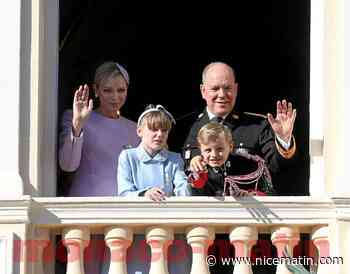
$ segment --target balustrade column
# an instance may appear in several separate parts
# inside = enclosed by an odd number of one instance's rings
[[[168,267],[167,263],[168,247],[172,242],[174,237],[174,233],[171,228],[157,227],[151,227],[146,230],[146,239],[151,248],[151,262],[149,274],[168,274]]]
[[[197,273],[209,274],[209,268],[207,260],[207,254],[209,246],[212,244],[215,237],[214,229],[211,228],[198,226],[199,227],[194,227],[190,228],[186,231],[187,235],[187,243],[191,246],[192,250],[192,261],[191,274],[199,274]]]
[[[44,250],[50,243],[49,230],[47,229],[36,229],[34,232],[34,239],[30,241],[32,245],[31,246],[31,251],[29,255],[31,258],[29,260],[33,262],[34,272],[36,274],[44,274],[44,259],[43,261]],[[52,259],[54,258],[49,258]]]
[[[85,274],[84,267],[84,249],[88,246],[90,238],[90,233],[89,228],[85,227],[70,227],[72,228],[67,228],[63,230],[62,236],[63,242],[67,249],[67,269],[66,274]]]
[[[253,274],[250,261],[250,255],[252,247],[256,244],[258,237],[258,233],[256,227],[242,226],[240,227],[235,227],[231,229],[229,236],[231,244],[233,244],[235,248],[235,257],[238,259],[235,264],[233,274]]]
[[[106,245],[109,247],[111,256],[110,257],[110,264],[108,274],[127,274],[127,261],[126,263],[127,248],[131,245],[133,238],[133,233],[130,228],[116,227],[110,227],[105,230],[105,237]]]
[[[318,227],[313,230],[312,235],[312,240],[318,251],[318,260],[322,257],[328,257],[330,256],[329,247],[329,229],[328,225],[323,227]],[[330,264],[320,264],[319,262],[317,270],[317,274],[327,274],[331,273],[333,269],[332,269]]]
[[[300,238],[298,229],[293,227],[280,227],[276,229],[272,233],[271,237],[272,243],[276,246],[278,255],[279,258],[283,258],[286,257],[285,250],[292,258],[293,256],[293,250],[299,241]],[[294,274],[288,270],[286,266],[286,263],[283,259],[280,264],[277,267],[276,274]]]

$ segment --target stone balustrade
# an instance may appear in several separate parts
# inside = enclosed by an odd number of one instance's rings
[[[36,249],[37,259],[33,267],[28,267],[27,273],[49,274],[47,264],[54,264],[54,260],[50,262],[44,259],[47,247],[55,248],[57,242],[52,242],[57,235],[61,236],[63,244],[67,251],[67,274],[84,274],[84,253],[94,235],[105,235],[100,239],[110,252],[107,274],[126,274],[129,264],[127,253],[134,240],[136,235],[143,235],[150,251],[149,266],[149,274],[168,274],[169,258],[168,250],[174,243],[175,235],[180,234],[191,253],[190,274],[202,273],[209,274],[213,263],[222,264],[221,257],[209,250],[218,235],[227,235],[227,242],[234,250],[234,254],[226,254],[232,261],[236,259],[232,274],[253,274],[258,268],[257,261],[252,252],[258,243],[261,234],[270,234],[269,243],[275,247],[277,252],[272,260],[277,274],[291,274],[286,258],[293,259],[293,252],[300,241],[301,234],[309,236],[310,242],[320,257],[328,257],[332,255],[332,243],[328,240],[337,236],[335,202],[328,199],[316,199],[308,197],[267,197],[238,200],[231,198],[223,200],[212,198],[185,197],[170,199],[164,203],[158,204],[142,199],[132,200],[121,198],[31,198],[21,202],[7,201],[7,221],[0,208],[0,223],[9,222],[10,217],[18,223],[24,222],[33,231],[32,237],[42,243]],[[330,273],[333,268],[332,264],[319,264],[316,274]],[[347,220],[348,213],[344,206],[340,206],[339,217],[343,222]],[[24,249],[27,253],[32,251]]]

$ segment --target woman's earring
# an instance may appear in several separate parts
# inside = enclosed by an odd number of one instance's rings
[[[97,98],[98,98],[98,97],[97,93],[94,93],[94,97]]]

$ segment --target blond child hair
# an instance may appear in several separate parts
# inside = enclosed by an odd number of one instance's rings
[[[171,114],[161,105],[153,106],[155,105],[149,105],[146,109],[140,116],[138,120],[137,127],[139,128],[143,128],[141,127],[146,126],[151,130],[156,130],[161,129],[159,130],[170,132],[173,122],[175,125],[175,120]],[[166,143],[163,148],[168,149],[168,145]]]
[[[170,131],[172,127],[172,123],[168,115],[161,111],[151,111],[153,112],[149,112],[143,116],[139,123],[138,127],[141,127],[145,125],[150,129],[153,130],[161,129],[162,130]]]
[[[216,141],[223,132],[225,138],[230,145],[231,143],[234,148],[234,144],[232,134],[230,129],[226,126],[220,123],[216,122],[209,122],[200,129],[197,135],[197,141],[199,145],[203,144],[207,144],[212,141]]]

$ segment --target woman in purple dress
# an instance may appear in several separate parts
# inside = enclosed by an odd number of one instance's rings
[[[119,112],[126,100],[129,82],[129,76],[126,70],[116,62],[106,62],[98,67],[95,73],[93,89],[95,96],[99,101],[99,106],[93,111],[93,100],[89,98],[89,89],[87,85],[81,86],[75,91],[73,106],[73,110],[64,111],[60,136],[59,153],[59,164],[62,170],[74,173],[68,196],[117,196],[117,168],[119,155],[125,145],[138,146],[139,140],[136,131],[136,124],[122,116]],[[92,235],[89,247],[90,259],[85,262],[85,274],[96,274],[101,273],[105,248],[103,235]]]
[[[68,110],[63,114],[62,127],[60,135],[59,158],[59,163],[62,170],[70,172],[74,172],[73,180],[69,191],[68,196],[117,196],[117,161],[120,153],[126,145],[136,146],[139,141],[136,132],[136,124],[120,115],[120,111],[126,100],[129,82],[129,76],[126,70],[120,64],[113,62],[106,62],[96,69],[93,88],[95,96],[99,99],[100,105],[93,111],[93,100],[89,98],[89,89],[87,85],[81,86],[75,91],[73,106],[73,110]]]

